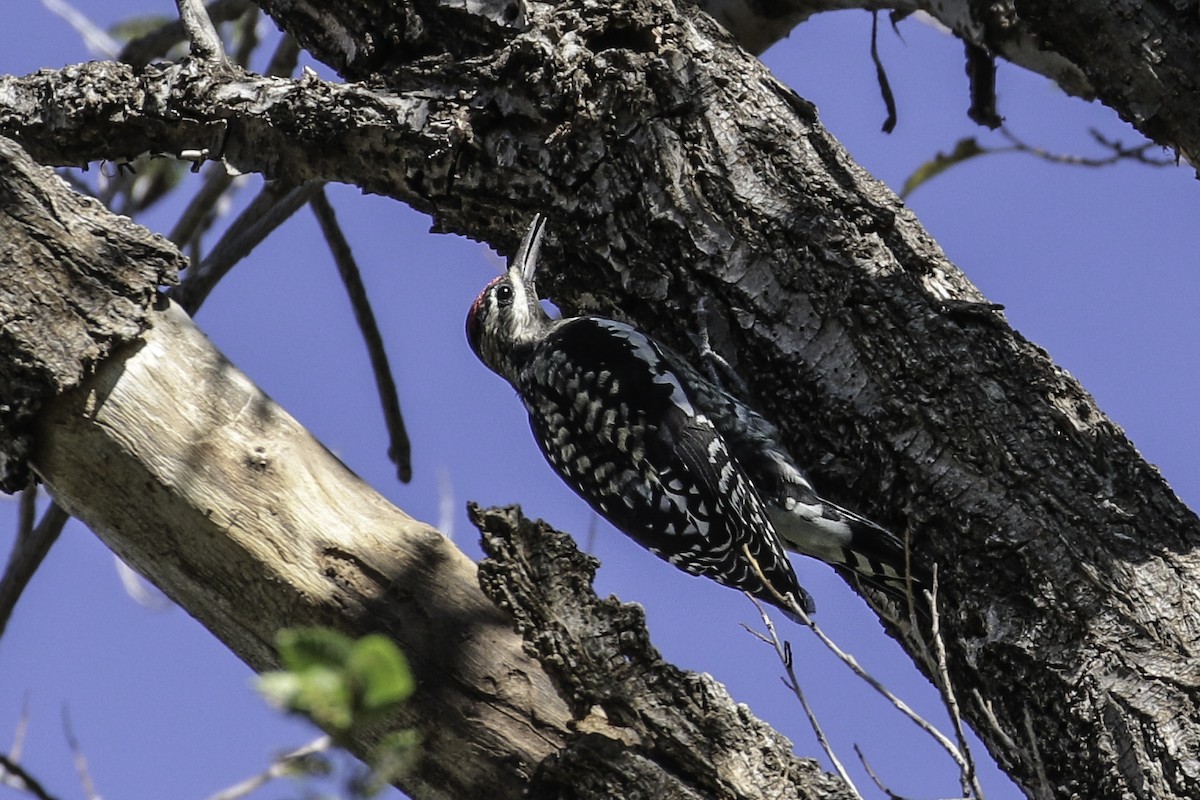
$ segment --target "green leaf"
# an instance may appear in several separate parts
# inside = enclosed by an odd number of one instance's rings
[[[354,644],[350,638],[329,628],[309,627],[281,629],[276,636],[276,645],[285,669],[296,672],[319,666],[342,668],[348,660]]]
[[[900,198],[906,198],[919,186],[955,165],[991,151],[981,147],[974,137],[967,137],[959,140],[949,154],[939,153],[931,160],[919,166],[906,180],[900,192]]]
[[[295,628],[281,630],[275,639],[285,670],[263,674],[258,681],[259,689],[269,701],[290,712],[307,714],[319,725],[337,736],[344,736],[356,725],[386,716],[412,695],[416,687],[411,671],[401,651],[385,636],[374,634],[355,641],[340,633],[326,628]]]
[[[351,678],[361,693],[361,706],[366,711],[375,713],[386,712],[409,698],[415,689],[415,683],[404,655],[390,639],[378,634],[373,634],[360,639],[353,647],[347,665]]]

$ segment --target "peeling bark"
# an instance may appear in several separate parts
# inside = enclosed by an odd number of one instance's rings
[[[98,202],[52,186],[61,182],[50,169],[31,163],[12,140],[0,139],[0,283],[5,289],[0,296],[0,381],[5,394],[0,406],[0,491],[13,492],[26,486],[30,478],[27,466],[32,422],[45,401],[77,384],[115,347],[139,334],[146,325],[146,306],[160,284],[174,283],[184,261],[166,241],[124,218],[114,216]]]

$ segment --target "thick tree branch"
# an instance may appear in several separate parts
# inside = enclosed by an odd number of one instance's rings
[[[49,159],[64,152],[79,160],[109,155],[114,141],[133,141],[138,149],[171,151],[213,140],[232,164],[296,180],[348,180],[432,212],[441,226],[501,244],[514,242],[526,211],[553,206],[545,283],[563,308],[615,310],[670,342],[687,343],[697,299],[708,296],[713,345],[745,375],[761,409],[780,422],[796,455],[829,493],[910,534],[917,562],[941,564],[948,667],[965,712],[1001,764],[1032,792],[1047,784],[1064,795],[1194,797],[1200,794],[1200,684],[1194,609],[1200,606],[1200,524],[1077,383],[1011,329],[888,191],[865,175],[818,124],[812,108],[727,42],[708,17],[654,0],[615,4],[580,1],[536,9],[524,34],[491,27],[467,41],[474,57],[422,59],[432,40],[386,49],[349,15],[329,21],[328,30],[358,32],[386,71],[387,93],[301,80],[298,84],[210,74],[196,62],[116,76],[92,66],[0,83],[0,94],[16,99],[0,122]],[[59,83],[96,69],[98,102]],[[291,3],[276,18],[288,27],[301,7]],[[361,14],[364,6],[349,4],[327,14]],[[929,654],[910,640],[909,650],[921,664]]]
[[[49,192],[38,176],[44,170],[29,162],[11,141],[0,139],[0,284],[10,286],[26,271],[37,277],[21,292],[7,292],[0,296],[0,347],[8,356],[0,361],[0,386],[4,387],[5,401],[0,404],[0,490],[11,492],[24,487],[29,479],[25,462],[29,448],[29,426],[43,399],[78,384],[96,362],[108,355],[114,347],[138,334],[146,325],[146,304],[159,285],[174,282],[183,260],[161,239],[123,217],[115,217],[98,202],[66,191]],[[42,264],[55,264],[58,269],[42,272]],[[88,248],[71,247],[71,242],[88,242]],[[97,270],[97,263],[108,264],[107,270]]]
[[[862,0],[699,0],[695,3],[728,28],[742,46],[756,53],[785,36],[796,25],[818,12],[855,8],[929,13],[964,41],[1053,80],[1067,93],[1101,100],[1150,139],[1178,151],[1193,164],[1200,163],[1200,90],[1200,19],[1187,4],[1150,4],[1125,0],[1095,0],[1051,3],[1014,0],[986,3],[957,0],[935,3]],[[377,14],[396,15],[395,5],[372,0],[332,5],[309,0],[285,3],[261,0],[262,7],[287,29],[296,33],[303,46],[351,80],[359,80],[428,54],[427,48],[379,42]],[[410,29],[440,29],[439,7],[413,2],[404,6]],[[372,45],[365,53],[360,44],[365,41]]]
[[[611,772],[631,775],[631,784],[642,787],[641,797],[762,797],[768,785],[772,796],[789,796],[787,776],[798,778],[817,797],[853,797],[845,782],[819,771],[813,762],[785,756],[791,746],[778,734],[731,703],[726,691],[709,676],[684,672],[664,662],[650,642],[640,607],[597,597],[591,585],[598,562],[578,550],[568,535],[522,517],[518,508],[482,510],[471,505],[471,521],[481,530],[487,559],[480,565],[480,582],[487,596],[512,614],[532,653],[545,665],[579,720],[573,739],[535,777],[529,791],[532,798],[556,798],[579,793],[612,798]],[[625,737],[627,748],[595,726],[613,724]]]
[[[256,670],[277,667],[273,634],[284,625],[330,625],[351,636],[383,631],[403,648],[418,680],[418,690],[398,719],[361,733],[355,751],[365,753],[387,729],[415,727],[421,736],[421,758],[401,783],[415,798],[524,797],[529,785],[543,787],[545,797],[630,798],[655,785],[663,798],[711,797],[750,800],[769,792],[783,798],[847,798],[841,783],[791,754],[790,744],[739,708],[712,681],[673,670],[652,655],[645,629],[625,611],[621,641],[642,643],[623,674],[642,688],[640,702],[663,709],[682,709],[677,732],[654,727],[655,718],[607,718],[595,709],[564,699],[543,666],[529,656],[511,621],[480,592],[476,566],[440,533],[408,517],[370,489],[220,355],[182,312],[162,299],[141,314],[145,330],[93,364],[94,371],[65,393],[52,385],[36,398],[34,468],[60,504],[88,524],[122,559],[148,577]],[[23,256],[49,244],[68,256],[59,261],[5,260],[0,308],[27,308],[43,284],[61,280],[88,254],[96,276],[128,269],[123,247],[135,252],[147,234],[133,235],[109,218],[108,231],[47,230],[35,214],[26,226],[18,218],[6,229],[8,252]],[[0,169],[0,198],[24,197],[27,203],[0,206],[29,216],[30,197],[41,197],[45,212],[71,210],[69,190],[47,168],[33,168],[9,142],[0,153],[18,167]],[[74,323],[73,299],[96,302],[92,287],[64,287],[63,303],[32,309],[43,326]],[[568,622],[557,625],[560,652],[596,646],[583,631]],[[578,681],[603,686],[615,664],[602,659],[578,665]],[[594,785],[561,785],[563,764],[589,760]],[[56,354],[60,343],[47,336],[31,355]],[[502,562],[492,568],[519,576],[533,565]],[[0,363],[29,356],[28,352],[0,348]],[[554,620],[569,613],[542,600],[539,608]],[[0,406],[22,387],[0,384]],[[84,333],[106,329],[106,319],[83,323]]]

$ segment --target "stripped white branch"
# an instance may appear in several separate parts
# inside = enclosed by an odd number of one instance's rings
[[[218,61],[223,62],[227,60],[223,44],[218,33],[201,0],[175,0],[181,22],[190,39],[192,55],[207,61]]]

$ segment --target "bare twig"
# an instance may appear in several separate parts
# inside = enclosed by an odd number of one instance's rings
[[[897,123],[897,108],[893,92],[877,47],[877,33],[878,11],[872,10],[872,25],[870,43],[870,54],[875,67],[877,80],[885,106],[887,115],[881,129],[884,133],[890,133],[894,130]]]
[[[63,706],[62,720],[64,735],[71,751],[79,780],[87,800],[101,800],[100,796],[96,789],[89,770],[86,758],[74,734],[70,719],[68,707]]]
[[[27,528],[23,522],[4,572],[0,580],[0,635],[1,637],[21,595],[70,517],[57,504],[51,504],[44,513],[41,520],[35,527]],[[22,519],[26,517],[28,491],[22,496]]]
[[[960,781],[964,796],[973,796],[982,800],[983,794],[971,751],[966,737],[959,706],[948,672],[946,648],[940,633],[940,616],[938,604],[938,573],[936,563],[932,570],[931,587],[927,594],[931,617],[931,634],[937,669],[936,673],[939,691],[953,725],[957,741],[965,763],[960,773]]]
[[[954,744],[937,728],[918,714],[909,706],[863,668],[851,654],[845,652],[824,633],[799,604],[792,598],[783,596],[768,580],[747,546],[743,545],[743,553],[761,581],[770,593],[787,608],[787,613],[799,622],[809,628],[823,645],[858,676],[885,698],[906,717],[929,735],[945,749],[961,770],[967,770],[967,762]]]
[[[257,48],[260,40],[258,34],[259,9],[251,5],[237,21],[234,27],[235,32],[234,39],[235,49],[231,57],[233,62],[247,69],[254,52]]]
[[[290,76],[294,71],[298,62],[300,50],[298,43],[292,35],[285,32],[282,36],[265,69],[265,74],[269,76],[282,77]]]
[[[825,634],[798,603],[790,597],[785,597],[772,585],[747,547],[743,545],[743,553],[768,591],[787,607],[789,615],[810,629],[823,645],[858,676],[885,698],[898,710],[942,746],[958,766],[961,773],[968,770],[968,762],[954,744],[931,723],[922,717],[863,668],[852,655],[844,651]]]
[[[1111,152],[1104,157],[1086,157],[1053,152],[1024,142],[1005,125],[1000,125],[997,129],[999,133],[1009,144],[996,147],[984,146],[974,137],[966,137],[959,139],[949,153],[938,152],[934,158],[920,165],[905,181],[900,191],[901,198],[907,198],[918,188],[953,167],[966,161],[980,157],[1006,153],[1023,153],[1057,164],[1088,167],[1102,167],[1125,161],[1131,161],[1149,166],[1161,167],[1178,164],[1175,158],[1156,158],[1150,154],[1152,148],[1161,146],[1149,141],[1134,147],[1129,147],[1117,142],[1108,140],[1094,129],[1089,131],[1096,142]]]
[[[1118,142],[1107,139],[1094,128],[1088,130],[1093,140],[1109,151],[1108,155],[1101,157],[1087,157],[1053,152],[1027,143],[1021,139],[1006,126],[1002,125],[998,128],[1000,134],[1011,143],[1009,147],[990,149],[986,153],[1017,152],[1029,154],[1053,163],[1092,167],[1108,166],[1123,161],[1133,161],[1151,166],[1169,166],[1175,163],[1173,159],[1156,158],[1148,154],[1152,149],[1162,147],[1154,142],[1148,141],[1133,147],[1128,147]]]
[[[168,239],[182,249],[194,242],[210,227],[216,216],[214,210],[235,182],[235,176],[230,173],[222,162],[216,161],[209,166],[200,189],[192,198],[168,235]]]
[[[447,538],[454,540],[454,522],[458,509],[454,495],[454,487],[449,473],[444,466],[437,469],[438,503],[439,509],[437,527]]]
[[[1033,763],[1043,797],[1050,798],[1054,795],[1037,742],[1036,736],[1033,729],[1032,718],[1027,706],[1023,710],[1024,725],[1030,748]]]
[[[136,66],[144,66],[157,58],[164,57],[175,45],[188,40],[188,35],[181,20],[175,19],[152,31],[127,42],[117,57],[121,61]],[[217,24],[235,19],[244,14],[247,8],[253,7],[252,0],[215,0],[206,6],[207,13],[212,22]]]
[[[982,712],[992,731],[1008,752],[1022,752],[1020,748],[1012,737],[1004,730],[995,714],[990,701],[985,701],[978,689],[973,689],[972,692],[977,706]]]
[[[8,757],[14,761],[20,761],[25,739],[29,724],[29,699],[27,691],[23,699],[21,713],[16,728],[13,735],[13,742],[9,750]]]
[[[596,543],[600,521],[600,516],[593,512],[589,517],[588,527],[584,539],[584,552],[591,554],[596,553]]]
[[[32,534],[36,517],[36,503],[38,494],[37,483],[31,482],[29,486],[21,492],[19,500],[17,537],[19,540]]]
[[[298,763],[316,754],[329,750],[333,743],[329,736],[323,735],[310,743],[278,757],[261,773],[210,796],[207,800],[239,800],[271,781],[294,773]]]
[[[176,0],[176,4],[181,21],[191,43],[191,53],[198,58],[209,61],[219,61],[223,62],[227,60],[223,44],[217,31],[203,4],[198,0]]]
[[[388,456],[397,467],[399,481],[406,483],[412,478],[411,455],[411,444],[406,431],[395,384],[383,341],[359,269],[326,195],[322,188],[313,193],[309,203],[320,225],[351,303],[355,318],[367,349],[389,436]]]
[[[902,796],[897,794],[887,787],[876,773],[870,764],[859,746],[856,743],[853,747],[863,767],[878,789],[884,793],[891,800],[905,800]]]
[[[7,756],[0,754],[0,785],[7,785],[28,792],[41,800],[57,800],[38,781],[18,764]]]
[[[42,0],[43,7],[67,22],[80,36],[88,50],[98,57],[112,60],[120,50],[120,43],[73,6],[64,0]]]
[[[784,668],[786,676],[783,683],[799,700],[819,744],[833,765],[835,770],[849,788],[855,797],[862,798],[855,784],[834,751],[803,691],[794,670],[794,664],[790,646],[780,640],[773,624],[762,605],[751,594],[745,594],[756,607],[767,632],[763,635],[747,627],[746,629],[762,641],[772,645]]]
[[[915,587],[915,583],[912,570],[911,545],[911,529],[906,525],[903,538],[904,552],[905,584],[905,596],[907,604],[908,620],[913,632],[919,632]]]
[[[296,186],[274,181],[267,183],[260,192],[231,224],[206,258],[198,265],[191,265],[182,283],[170,292],[170,296],[190,314],[195,313],[221,278],[270,233],[304,205],[322,185],[320,181],[312,181]]]
[[[960,768],[964,771],[968,769],[966,760],[956,746],[937,728],[918,714],[902,700],[895,695],[862,667],[853,656],[845,652],[835,643],[805,614],[806,624],[826,647],[858,676],[885,698],[904,715],[941,745]],[[803,609],[794,603],[793,613],[798,612],[803,614]]]

